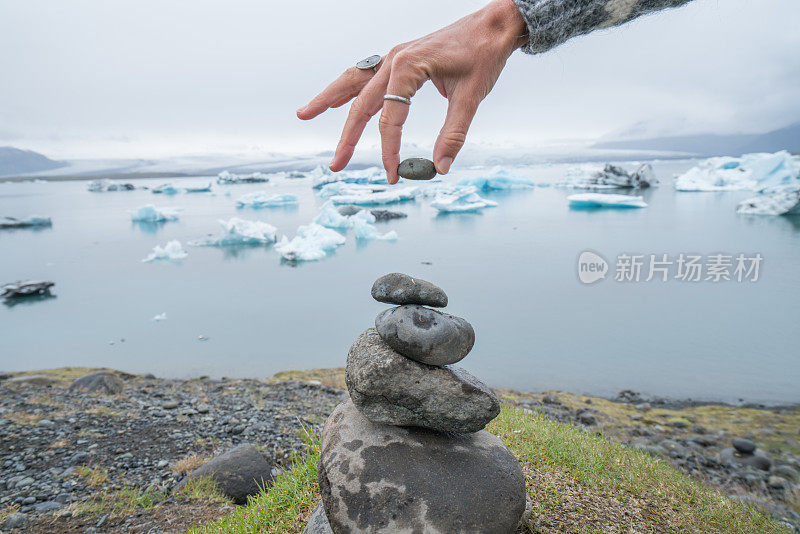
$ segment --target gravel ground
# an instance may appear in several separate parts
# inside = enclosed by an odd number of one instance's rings
[[[193,455],[208,458],[245,442],[253,443],[278,468],[289,460],[292,449],[303,450],[302,425],[319,427],[333,407],[342,399],[342,391],[316,382],[223,379],[169,380],[120,374],[124,379],[124,391],[115,395],[68,391],[69,379],[34,378],[28,381],[0,381],[0,514],[16,513],[10,523],[24,525],[27,531],[56,532],[177,532],[232,511],[232,505],[223,502],[212,505],[169,498],[170,491],[183,476],[180,461]],[[140,510],[133,514],[80,513],[81,507],[104,493],[127,488],[150,491],[164,499],[156,514]],[[172,506],[172,514],[165,513]]]

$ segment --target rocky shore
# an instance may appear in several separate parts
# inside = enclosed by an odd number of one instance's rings
[[[0,385],[0,525],[3,530],[34,532],[182,532],[228,514],[236,507],[232,498],[189,485],[190,491],[180,490],[206,461],[250,443],[258,452],[257,461],[269,466],[268,479],[288,463],[293,450],[304,450],[303,427],[320,428],[325,419],[345,397],[343,369],[282,373],[266,379],[165,379],[114,372],[118,380],[95,380],[90,386],[97,391],[70,387],[75,379],[99,370],[89,369],[64,369],[1,376]],[[750,502],[800,532],[800,480],[800,410],[796,407],[772,408],[671,402],[641,397],[633,392],[622,392],[617,399],[601,399],[560,392],[529,393],[507,390],[494,390],[500,400],[626,444],[671,463],[674,467],[737,499]]]

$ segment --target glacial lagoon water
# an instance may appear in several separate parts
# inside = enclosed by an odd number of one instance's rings
[[[312,221],[323,202],[312,188],[310,179],[274,179],[268,184],[213,186],[213,193],[155,195],[148,191],[89,193],[86,181],[35,183],[0,183],[0,216],[52,216],[53,228],[0,231],[0,284],[26,278],[55,280],[54,299],[0,306],[0,370],[23,370],[61,366],[103,366],[163,376],[267,376],[280,370],[343,366],[349,345],[385,306],[370,299],[371,281],[390,271],[405,272],[440,284],[451,298],[447,311],[465,317],[476,327],[476,346],[462,365],[492,385],[533,391],[554,389],[608,396],[626,388],[673,398],[774,403],[800,403],[800,362],[796,305],[800,300],[800,218],[739,216],[734,206],[751,193],[677,193],[671,188],[672,176],[689,168],[693,161],[655,161],[654,166],[662,185],[643,192],[648,209],[571,210],[565,197],[574,192],[551,187],[481,194],[500,205],[477,214],[437,215],[427,198],[390,207],[407,213],[409,218],[378,224],[381,231],[396,230],[398,241],[357,243],[352,237],[327,260],[291,266],[270,247],[227,249],[187,246],[187,242],[219,232],[217,220],[237,217],[267,221],[291,238],[298,225]],[[635,254],[762,254],[758,282],[660,281],[616,282],[613,275],[618,254]],[[298,195],[299,206],[257,210],[235,208],[237,197],[258,190]],[[155,226],[133,225],[127,211],[149,203],[183,208],[180,220]],[[595,251],[611,263],[607,278],[588,286],[577,279],[577,257],[585,250]],[[177,238],[190,255],[180,263],[141,263],[154,247]],[[563,176],[566,165],[511,168],[537,181],[553,183]],[[177,187],[207,183],[211,177],[171,179]],[[445,182],[486,171],[455,171]],[[151,187],[170,180],[135,180]],[[151,320],[165,312],[167,321]]]

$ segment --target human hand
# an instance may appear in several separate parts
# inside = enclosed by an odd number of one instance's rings
[[[446,175],[464,142],[471,122],[481,101],[489,94],[512,52],[527,42],[525,23],[513,0],[493,0],[484,8],[422,38],[396,46],[382,58],[377,72],[351,67],[306,105],[297,111],[298,119],[309,120],[329,109],[339,107],[354,98],[330,167],[335,172],[342,170],[350,160],[367,123],[378,111],[383,110],[379,119],[383,162],[390,185],[397,182],[402,127],[409,113],[409,105],[384,99],[386,93],[410,98],[429,78],[449,103],[444,124],[434,146],[433,159],[438,173]]]

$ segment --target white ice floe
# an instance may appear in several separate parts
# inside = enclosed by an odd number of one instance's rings
[[[185,193],[203,193],[212,191],[212,183],[210,182],[205,186],[192,186],[184,188]]]
[[[165,183],[167,184],[162,184],[152,189],[152,193],[156,194],[175,195],[180,191],[170,183]]]
[[[785,150],[773,154],[765,153],[746,154],[740,158],[726,157],[714,157],[703,161],[676,179],[674,188],[679,191],[691,191],[695,192],[716,191],[750,190],[761,192],[770,192],[800,189],[800,158],[794,157]]]
[[[622,208],[641,208],[648,207],[641,196],[634,196],[614,194],[594,193],[582,193],[568,196],[567,199],[572,207],[599,207]]]
[[[376,188],[364,185],[364,189],[355,191],[351,190],[347,193],[334,195],[329,198],[335,204],[349,204],[366,206],[383,205],[407,201],[415,199],[419,192],[419,187],[407,187]]]
[[[167,316],[166,312],[154,316],[151,320],[151,321],[156,322],[162,322],[167,320]]]
[[[292,194],[270,194],[265,191],[260,191],[251,193],[245,194],[236,201],[238,207],[262,208],[269,207],[275,207],[295,205],[298,203],[297,196]]]
[[[248,183],[262,183],[266,182],[270,179],[266,174],[259,172],[244,175],[240,175],[227,171],[221,171],[217,177],[217,183],[225,185]]]
[[[474,186],[457,187],[453,192],[442,192],[438,193],[431,204],[432,207],[443,213],[474,212],[484,209],[484,208],[497,206],[496,202],[482,198],[478,195]]]
[[[284,235],[279,243],[275,245],[275,249],[284,258],[291,261],[314,261],[322,259],[335,248],[344,244],[346,240],[344,236],[333,230],[315,223],[298,227],[297,234],[291,241]]]
[[[273,243],[276,241],[277,228],[263,221],[251,221],[238,218],[232,218],[228,221],[222,220],[218,221],[224,230],[222,235],[204,240],[192,242],[191,245],[196,246],[218,246],[222,247],[235,246],[262,245]]]
[[[339,229],[343,229],[352,228],[355,224],[357,220],[362,220],[370,224],[376,222],[376,218],[368,209],[362,209],[352,215],[342,215],[332,202],[328,201],[322,207],[321,211],[314,220],[315,223],[328,228]]]
[[[126,191],[130,191],[135,189],[135,185],[128,183],[117,183],[107,179],[92,180],[87,187],[88,191],[93,192],[103,192]]]
[[[139,222],[154,223],[178,220],[182,209],[171,207],[156,208],[153,204],[148,204],[137,209],[129,211],[133,222]]]
[[[327,168],[318,166],[308,174],[312,179],[312,188],[319,189],[328,184],[335,183],[366,184],[373,184],[386,183],[386,177],[383,169],[376,167],[370,167],[365,169],[353,171],[343,171],[338,173],[334,173]]]
[[[509,171],[500,167],[495,167],[485,176],[470,177],[461,179],[458,183],[462,186],[474,186],[479,190],[489,191],[494,190],[503,190],[526,189],[532,188],[535,185],[532,179],[512,175]]]
[[[771,193],[767,193],[742,201],[737,207],[737,213],[752,215],[800,215],[800,190],[793,191],[776,191]]]
[[[153,250],[142,262],[151,262],[157,260],[167,260],[171,261],[184,259],[189,255],[182,247],[180,242],[176,240],[171,240],[163,247],[159,246],[155,246]]]
[[[397,239],[398,235],[394,230],[381,234],[373,224],[364,217],[359,217],[359,214],[366,213],[362,211],[353,216],[353,226],[355,238],[359,240],[380,240],[393,241]]]
[[[41,227],[52,226],[52,219],[48,217],[34,216],[36,215],[21,219],[10,217],[6,217],[0,218],[0,229],[26,228],[35,227]]]
[[[602,166],[594,164],[585,164],[567,169],[565,177],[555,185],[559,187],[578,189],[598,189],[631,188],[643,189],[658,184],[653,168],[650,164],[646,163],[639,166],[635,171],[629,172],[620,167],[609,164]]]

